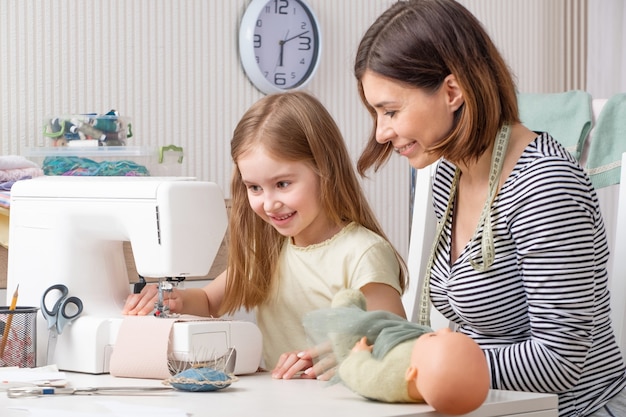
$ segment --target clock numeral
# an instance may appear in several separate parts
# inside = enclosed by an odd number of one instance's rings
[[[254,48],[261,48],[262,44],[262,39],[261,35],[257,34],[254,34],[253,42]]]
[[[291,72],[291,77],[289,78],[294,79],[296,78],[296,74],[295,72]]]
[[[274,0],[274,13],[277,14],[288,14],[287,10],[289,7],[289,1],[287,0]]]
[[[278,72],[279,73],[275,73],[274,78],[274,84],[278,86],[282,86],[286,85],[286,74]]]
[[[310,50],[311,48],[311,38],[306,36],[300,36],[299,39],[299,50]]]
[[[306,65],[306,62],[304,58],[303,58],[298,62],[302,65]]]

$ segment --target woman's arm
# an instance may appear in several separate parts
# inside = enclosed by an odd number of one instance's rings
[[[606,241],[603,229],[598,227],[596,206],[582,177],[568,162],[544,158],[527,169],[527,175],[522,174],[516,185],[516,200],[507,214],[511,235],[514,242],[520,278],[523,282],[530,337],[525,341],[512,344],[506,347],[485,349],[492,375],[492,388],[548,392],[563,392],[575,385],[580,377],[593,339],[596,288],[606,262]],[[490,320],[499,320],[495,311]]]

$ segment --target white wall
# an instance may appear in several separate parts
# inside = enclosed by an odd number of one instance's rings
[[[71,112],[105,112],[113,108],[133,118],[135,136],[131,143],[159,146],[173,143],[184,147],[186,155],[182,174],[217,182],[227,194],[231,168],[229,152],[229,141],[232,130],[244,110],[263,95],[247,81],[239,62],[237,52],[238,23],[249,0],[0,0],[0,154],[19,154],[27,147],[44,145],[46,141],[41,134],[43,120],[46,116]],[[521,91],[546,92],[585,87],[577,75],[566,76],[582,57],[570,52],[579,32],[570,30],[572,9],[586,4],[586,0],[513,0],[504,2],[497,0],[465,1],[465,3],[483,21],[517,74]],[[323,56],[317,75],[307,89],[320,98],[335,117],[356,160],[370,129],[371,123],[358,98],[352,72],[354,53],[361,35],[367,27],[393,0],[308,0],[320,20],[324,37]],[[408,251],[408,168],[405,161],[394,157],[388,167],[364,182],[367,193],[383,225],[393,242],[405,256]]]
[[[589,6],[589,23],[588,58],[587,67],[588,77],[587,90],[596,97],[608,98],[617,93],[626,92],[626,2],[622,0],[604,0],[591,2]]]

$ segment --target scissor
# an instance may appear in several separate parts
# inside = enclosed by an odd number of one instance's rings
[[[69,291],[65,285],[61,284],[57,284],[51,286],[45,290],[41,300],[41,307],[42,313],[47,322],[47,326],[49,333],[47,356],[47,364],[49,365],[54,358],[55,349],[58,336],[63,330],[66,325],[76,319],[81,313],[83,309],[83,303],[79,298],[74,296],[68,297]],[[47,304],[47,296],[52,291],[58,291],[60,295],[53,305],[52,309],[48,309]]]
[[[116,395],[120,396],[141,395],[155,395],[161,393],[173,392],[173,388],[169,386],[147,386],[143,387],[137,386],[126,386],[124,387],[96,387],[74,388],[35,387],[13,387],[8,389],[7,394],[8,398],[34,397],[54,395]]]

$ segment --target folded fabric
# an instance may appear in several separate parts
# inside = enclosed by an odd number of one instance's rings
[[[30,168],[37,168],[38,166],[36,163],[22,156],[16,155],[6,155],[4,156],[0,156],[0,169],[5,170],[13,169]]]
[[[592,123],[591,95],[585,91],[575,90],[566,92],[545,94],[523,93],[518,93],[518,103],[521,122],[531,130],[547,132],[558,141],[579,161],[585,140],[589,133]]]
[[[40,167],[29,167],[27,168],[1,169],[0,170],[0,181],[1,183],[20,180],[26,178],[31,178],[45,175]]]
[[[10,191],[0,191],[0,207],[9,208],[10,206],[10,200],[11,194],[10,196]]]
[[[593,184],[596,189],[620,183],[621,163],[622,155],[626,150],[626,93],[620,93],[613,96],[607,101],[597,119],[589,149],[586,168]]]

